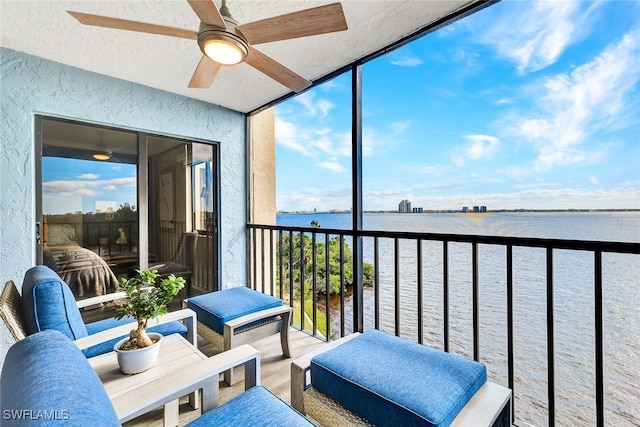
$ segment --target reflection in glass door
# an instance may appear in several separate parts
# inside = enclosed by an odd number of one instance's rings
[[[78,299],[114,292],[118,283],[118,277],[125,271],[126,263],[137,263],[138,234],[137,195],[137,135],[133,133],[57,120],[41,119],[42,148],[41,169],[42,262],[57,272],[68,285]]]
[[[37,218],[41,221],[42,239],[37,244],[38,261],[52,268],[67,282],[78,299],[114,292],[119,279],[136,268],[154,263],[173,260],[180,238],[184,232],[197,230],[199,234],[192,286],[204,292],[218,289],[217,217],[218,213],[217,146],[64,120],[38,117],[35,126],[40,129],[37,147],[40,151],[37,184]]]
[[[214,291],[219,290],[218,283],[219,253],[215,244],[218,240],[217,228],[218,208],[219,181],[217,172],[219,169],[217,151],[217,146],[195,143],[192,146],[191,179],[193,184],[192,199],[193,228],[200,234],[203,244],[199,246],[198,259],[207,260],[196,273],[200,276],[196,282],[209,284],[208,291]]]

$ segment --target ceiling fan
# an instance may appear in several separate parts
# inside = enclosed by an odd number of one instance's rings
[[[99,141],[96,146],[95,150],[93,151],[92,156],[95,160],[105,161],[111,159],[113,153],[111,149],[105,144],[103,137],[105,131],[98,130],[96,131],[99,135]]]
[[[224,0],[219,10],[213,0],[186,0],[201,21],[198,32],[178,28],[70,11],[66,11],[84,25],[88,25],[163,35],[196,40],[203,54],[188,85],[191,88],[209,88],[221,67],[244,62],[295,92],[299,92],[310,86],[310,82],[278,62],[256,49],[254,45],[264,43],[347,30],[347,25],[341,3],[334,3],[240,25],[231,15]]]

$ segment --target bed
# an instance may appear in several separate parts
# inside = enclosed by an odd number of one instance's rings
[[[76,299],[80,299],[115,292],[118,284],[118,279],[104,259],[94,252],[79,245],[75,240],[75,232],[71,226],[61,224],[56,226],[49,224],[46,246],[43,250],[43,262],[58,274],[70,287]]]

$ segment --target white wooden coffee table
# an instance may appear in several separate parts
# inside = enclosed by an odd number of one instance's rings
[[[197,362],[209,358],[178,334],[163,337],[157,362],[152,368],[139,374],[131,375],[125,375],[120,371],[115,351],[88,359],[91,365],[100,378],[122,424],[153,409],[148,407],[149,391],[145,385],[158,378],[177,371],[187,370]],[[179,414],[179,400],[174,400],[164,405],[164,426],[177,426]],[[198,409],[199,401],[197,392],[190,395],[190,402],[194,409]],[[155,387],[152,392],[155,397],[171,391],[171,384],[167,384],[167,391]],[[216,393],[218,377],[212,379],[211,392]]]

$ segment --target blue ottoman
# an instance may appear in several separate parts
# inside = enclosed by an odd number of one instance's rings
[[[261,386],[255,386],[217,408],[205,413],[194,421],[188,424],[187,427],[221,426],[250,426],[273,427],[304,427],[315,426],[311,422],[290,407],[267,389]]]
[[[223,290],[189,298],[184,303],[185,308],[189,308],[196,312],[198,321],[198,333],[221,350],[225,351],[243,344],[249,344],[267,336],[280,333],[282,352],[285,357],[291,357],[288,332],[291,319],[292,308],[283,304],[281,300],[243,286]],[[233,369],[225,372],[224,379],[229,385],[233,384]]]
[[[382,426],[448,426],[472,397],[485,383],[487,378],[485,366],[474,361],[433,349],[375,330],[371,330],[333,349],[314,357],[310,363],[311,382],[314,389],[339,403],[347,409],[375,425]]]

